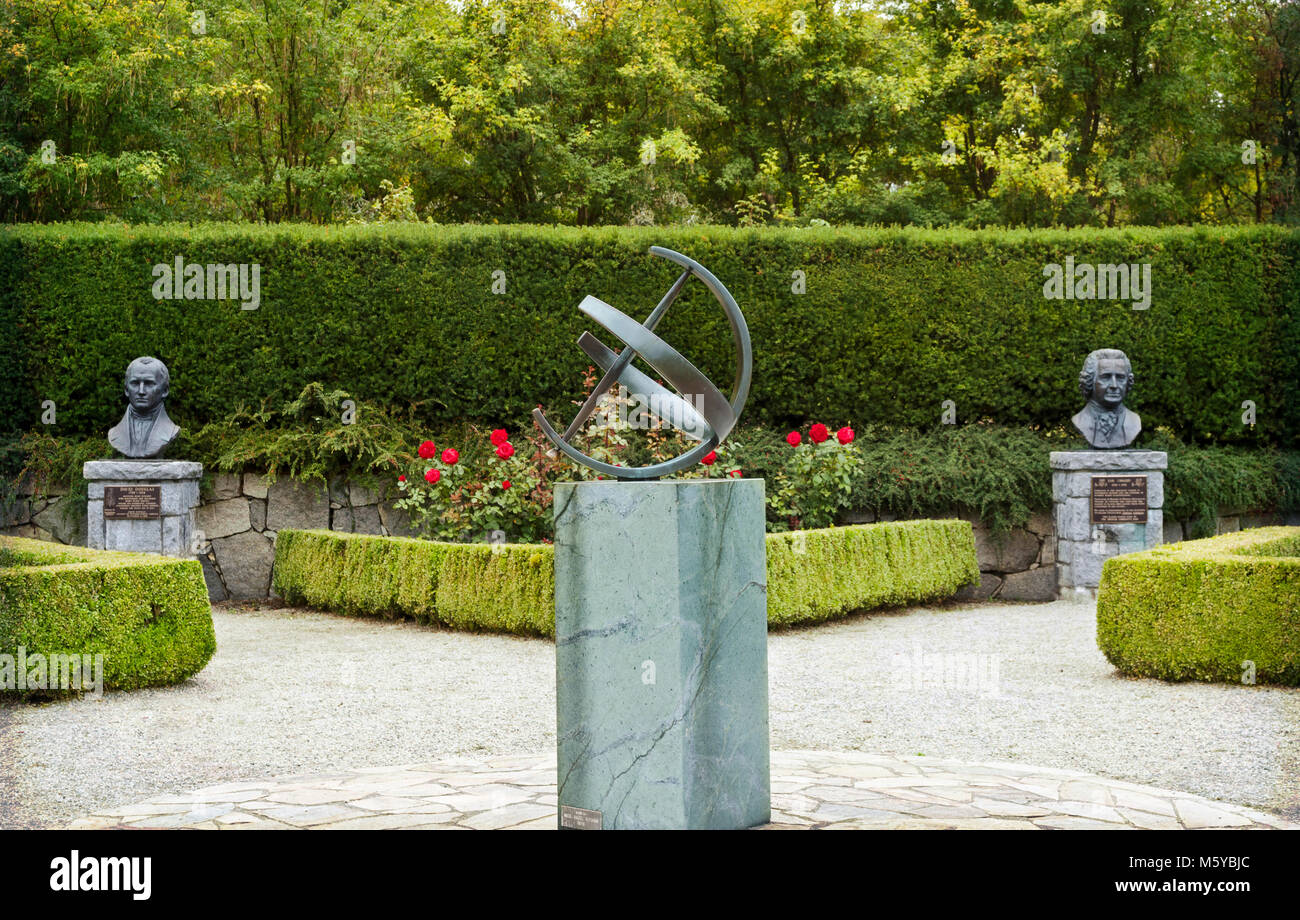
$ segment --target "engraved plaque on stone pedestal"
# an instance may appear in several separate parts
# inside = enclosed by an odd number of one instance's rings
[[[1148,506],[1147,475],[1129,476],[1091,476],[1090,521],[1094,524],[1146,523]]]
[[[104,486],[103,515],[104,519],[142,520],[162,518],[161,485],[141,486]]]

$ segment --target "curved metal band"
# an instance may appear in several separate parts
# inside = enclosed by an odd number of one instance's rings
[[[663,376],[679,393],[700,396],[701,411],[709,425],[720,439],[725,438],[735,424],[735,416],[728,400],[694,365],[678,352],[635,320],[595,297],[586,296],[579,306],[580,310],[590,316],[620,339],[640,357]]]
[[[636,368],[630,365],[620,373],[619,380],[629,392],[645,399],[652,414],[669,422],[672,427],[686,437],[696,441],[704,440],[714,433],[705,418],[699,414],[691,403],[664,387]],[[583,332],[578,341],[579,346],[602,370],[609,371],[619,356],[588,332]]]
[[[746,402],[752,378],[752,348],[746,322],[732,295],[714,275],[696,261],[672,250],[660,247],[650,247],[649,253],[669,260],[698,275],[722,306],[732,330],[736,348],[736,377],[730,401],[726,400],[714,385],[686,359],[641,324],[594,297],[586,297],[579,307],[624,341],[681,392],[703,394],[703,415],[713,430],[699,445],[671,460],[645,467],[622,467],[602,462],[588,456],[563,439],[546,419],[541,409],[534,409],[532,415],[545,435],[569,458],[600,473],[617,479],[644,480],[659,478],[693,466],[714,449],[733,428]]]

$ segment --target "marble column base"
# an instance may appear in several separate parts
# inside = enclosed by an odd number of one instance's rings
[[[560,826],[611,829],[738,829],[768,822],[770,813],[764,482],[760,479],[558,483],[555,493],[555,558],[558,796]]]
[[[191,559],[195,533],[195,515],[199,500],[199,484],[203,470],[202,463],[171,460],[122,460],[88,461],[83,468],[83,476],[88,481],[87,546],[91,548],[131,552],[145,552]],[[160,488],[161,504],[159,516],[142,519],[104,519],[104,489],[109,486],[156,486]]]
[[[1059,597],[1095,596],[1104,562],[1113,556],[1150,549],[1163,543],[1163,472],[1167,467],[1167,453],[1159,451],[1134,450],[1051,451]],[[1098,477],[1143,475],[1147,477],[1146,518],[1141,522],[1111,524],[1091,522],[1092,477]]]

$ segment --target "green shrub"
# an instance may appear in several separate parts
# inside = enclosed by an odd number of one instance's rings
[[[199,672],[211,658],[216,646],[208,596],[199,562],[152,555],[98,551],[0,535],[0,653],[16,655],[21,646],[28,655],[103,655],[103,680],[105,689],[133,689],[181,682]]]
[[[277,534],[272,586],[288,603],[327,608],[341,614],[390,617],[407,616],[426,623],[438,621],[434,602],[445,558],[451,544],[396,537],[384,537],[321,531],[282,530]]]
[[[418,420],[434,429],[464,420],[519,428],[535,405],[566,408],[581,390],[586,359],[573,343],[592,323],[576,309],[585,294],[599,296],[642,318],[676,278],[676,268],[645,253],[651,243],[677,249],[700,261],[729,286],[744,312],[754,344],[755,374],[745,419],[781,428],[808,423],[934,427],[948,398],[962,423],[987,418],[1006,426],[1057,426],[1079,408],[1075,382],[1083,357],[1100,343],[1126,350],[1138,371],[1131,403],[1149,429],[1165,425],[1187,441],[1295,444],[1300,434],[1300,279],[1295,232],[1276,227],[997,231],[834,228],[581,228],[384,225],[341,227],[209,225],[103,225],[16,226],[0,232],[0,319],[14,346],[0,352],[0,427],[29,430],[44,399],[56,401],[61,434],[95,435],[121,413],[120,374],[136,355],[151,353],[168,363],[173,381],[169,411],[181,426],[196,429],[240,405],[282,404],[313,380],[400,412],[415,404]],[[1119,301],[1046,300],[1042,268],[1069,255],[1081,263],[1151,263],[1154,300],[1145,311]],[[702,285],[692,283],[659,327],[665,338],[726,389],[735,354],[724,316]],[[231,300],[154,300],[151,267],[181,256],[189,263],[259,263],[262,306],[247,311]],[[1257,403],[1258,426],[1242,426],[1240,403],[1247,397]],[[790,291],[794,270],[806,271],[807,293]],[[492,294],[492,272],[506,272],[506,293]]]
[[[860,610],[925,601],[950,596],[964,585],[978,582],[980,575],[975,553],[973,528],[962,520],[916,520],[767,535],[768,619],[772,627],[818,622]]]
[[[485,630],[554,637],[554,555],[552,546],[545,544],[458,545],[446,555],[437,591],[436,606],[440,623],[458,629]]]
[[[405,615],[455,628],[554,636],[554,555],[550,544],[469,545],[313,531],[283,530],[277,535],[273,583],[286,601],[346,613],[384,616]],[[979,578],[971,524],[960,520],[899,522],[767,535],[768,615],[772,627],[817,622],[860,610],[946,597]]]
[[[1113,665],[1126,674],[1172,680],[1241,682],[1251,661],[1256,682],[1300,686],[1300,528],[1271,527],[1248,530],[1217,537],[1168,545],[1107,560],[1103,568],[1097,605],[1098,645]]]

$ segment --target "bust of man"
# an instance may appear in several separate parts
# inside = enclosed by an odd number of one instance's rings
[[[1079,390],[1089,400],[1084,408],[1072,418],[1073,424],[1093,448],[1102,449],[1123,448],[1132,443],[1141,430],[1140,417],[1122,404],[1131,389],[1135,378],[1128,358],[1122,351],[1115,349],[1100,349],[1088,354],[1079,377]]]
[[[165,411],[164,402],[169,393],[169,373],[163,362],[151,357],[140,357],[131,362],[127,369],[124,389],[129,404],[126,413],[118,424],[108,432],[108,439],[113,448],[128,458],[137,459],[159,458],[179,433],[181,429],[172,422]]]

